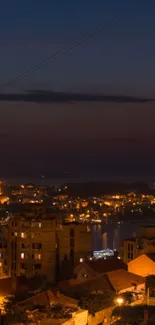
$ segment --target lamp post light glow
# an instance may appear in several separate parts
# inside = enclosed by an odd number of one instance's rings
[[[123,304],[124,303],[124,299],[122,297],[118,297],[116,300],[116,302],[119,306]]]

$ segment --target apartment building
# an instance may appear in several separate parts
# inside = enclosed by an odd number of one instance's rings
[[[2,254],[1,263],[1,267],[2,269],[1,274],[8,276],[14,276],[25,275],[31,277],[38,275],[46,275],[49,281],[54,281],[55,275],[55,231],[56,227],[55,220],[43,220],[39,221],[33,220],[27,220],[14,217],[16,218],[10,218],[6,224],[1,225],[1,250]]]
[[[78,263],[80,259],[88,255],[91,248],[91,234],[87,226],[78,224],[79,225],[74,225],[70,224],[66,225],[62,225],[54,218],[35,219],[18,216],[16,217],[7,218],[1,225],[0,230],[0,277],[8,277],[24,275],[28,277],[31,277],[39,275],[46,276],[49,282],[54,283],[56,278],[59,274],[59,270],[63,261],[67,258],[73,267]]]
[[[139,256],[143,254],[151,253],[155,253],[155,226],[143,226],[139,228],[134,238],[124,240],[123,245],[121,249],[121,256],[125,263],[127,263]]]
[[[86,224],[71,223],[60,225],[57,229],[57,244],[59,257],[59,261],[61,262],[65,259],[71,260],[74,266],[78,264],[79,264],[80,260],[87,258],[92,248],[92,239],[91,232],[89,226],[85,225]]]

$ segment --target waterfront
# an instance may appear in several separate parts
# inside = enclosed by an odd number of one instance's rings
[[[136,232],[140,226],[155,226],[155,219],[147,219],[149,220],[145,220],[133,221],[134,222],[129,221],[121,223],[115,223],[117,222],[111,223],[106,223],[108,224],[103,223],[99,225],[94,225],[91,227],[93,236],[93,250],[99,250],[108,248],[111,249],[116,249],[119,251],[121,244],[125,239],[134,237],[136,233]]]

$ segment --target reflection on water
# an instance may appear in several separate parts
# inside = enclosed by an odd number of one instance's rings
[[[119,250],[121,243],[124,239],[131,238],[132,238],[137,231],[140,226],[147,226],[151,225],[155,226],[155,220],[150,219],[152,220],[150,220],[145,221],[141,220],[136,222],[131,222],[129,221],[122,224],[115,224],[117,223],[110,224],[106,224],[102,223],[102,225],[95,225],[91,226],[92,234],[92,242],[93,250],[99,250],[108,248],[113,249]]]

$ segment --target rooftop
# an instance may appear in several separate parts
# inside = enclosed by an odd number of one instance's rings
[[[34,306],[37,305],[47,307],[50,305],[58,304],[70,307],[76,307],[78,303],[77,300],[71,298],[64,295],[60,293],[54,293],[54,292],[50,290],[46,290],[25,300],[21,302],[20,301],[20,305],[25,305],[29,304]]]
[[[0,279],[0,296],[6,296],[11,295],[17,292],[27,292],[28,290],[32,291],[37,289],[36,286],[37,284],[35,279],[28,279],[24,277],[20,276],[15,278],[14,279],[10,277],[6,278]]]
[[[109,280],[111,284],[115,290],[117,292],[130,288],[134,286],[136,286],[145,283],[145,278],[127,271],[123,270],[114,270],[116,271],[108,272],[107,275]]]
[[[138,285],[146,283],[145,282],[145,278],[122,269],[123,270],[117,270],[101,274],[96,276],[91,279],[79,284],[76,281],[74,285],[66,280],[66,283],[61,286],[60,282],[60,287],[65,293],[70,295],[73,296],[77,296],[78,298],[90,295],[90,293],[97,293],[101,294],[110,293],[111,295],[130,288],[135,287]]]
[[[121,260],[115,257],[114,258],[108,259],[99,259],[90,261],[86,261],[85,263],[96,272],[100,273],[104,273],[109,272],[114,270],[123,269],[127,270],[127,265]]]
[[[147,253],[149,254],[144,254],[149,258],[154,262],[155,262],[155,253]]]

